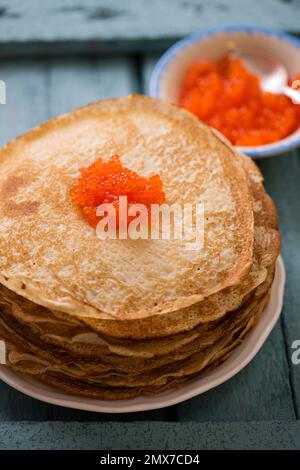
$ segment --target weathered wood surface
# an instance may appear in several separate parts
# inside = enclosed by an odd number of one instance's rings
[[[281,421],[246,423],[242,422],[232,423],[124,423],[77,423],[0,423],[0,449],[28,449],[99,450],[125,450],[129,449],[144,450],[191,450],[222,449],[277,449],[300,449],[300,421],[290,422]]]
[[[293,350],[292,345],[295,340],[300,340],[300,297],[299,293],[300,271],[300,150],[291,153],[260,161],[260,167],[265,177],[266,188],[272,196],[278,209],[282,236],[282,251],[286,269],[287,276],[283,311],[282,318],[282,325],[285,341],[286,354],[289,365],[289,370],[296,414],[298,419],[300,419],[300,364],[292,364],[292,357]]]
[[[148,49],[167,47],[174,40],[203,28],[245,23],[272,27],[292,32],[299,33],[300,5],[299,0],[230,0],[171,0],[87,0],[83,1],[73,0],[9,0],[0,0],[0,54],[47,53],[55,55],[62,53],[94,52],[98,53],[131,50],[140,51]]]

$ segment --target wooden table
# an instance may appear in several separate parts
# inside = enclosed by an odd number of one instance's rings
[[[297,33],[300,28],[300,1],[288,2],[272,0],[246,2],[234,0],[205,2],[194,0],[176,1],[85,1],[37,1],[9,2],[0,0],[0,79],[7,83],[7,105],[0,105],[0,141],[1,145],[21,133],[54,116],[91,101],[135,92],[146,93],[150,74],[154,64],[164,48],[178,37],[203,27],[245,22],[280,28]],[[282,317],[262,349],[249,366],[228,382],[205,394],[168,409],[128,415],[107,415],[71,410],[42,403],[20,394],[4,384],[0,383],[0,448],[79,448],[114,449],[118,448],[195,449],[232,448],[300,448],[300,366],[291,364],[292,342],[300,338],[300,152],[292,153],[260,161],[259,165],[265,176],[267,189],[273,197],[279,210],[283,240],[283,255],[287,272],[287,283]]]

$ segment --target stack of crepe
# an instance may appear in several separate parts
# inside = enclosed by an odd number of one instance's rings
[[[269,300],[280,243],[276,210],[262,183],[263,178],[251,159],[239,154],[218,134],[186,111],[160,101],[136,95],[120,99],[98,102],[52,120],[11,142],[0,152],[0,338],[7,343],[7,367],[72,393],[106,399],[120,399],[159,393],[192,380],[201,372],[224,361],[255,326]],[[187,247],[188,240],[101,240],[70,200],[69,190],[78,176],[79,168],[88,166],[100,155],[105,158],[119,154],[123,165],[143,175],[160,174],[168,204],[204,203],[204,246],[192,250]]]

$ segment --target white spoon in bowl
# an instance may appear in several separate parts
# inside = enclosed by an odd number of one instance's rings
[[[249,71],[256,75],[260,80],[262,90],[268,92],[275,94],[283,94],[287,96],[292,100],[294,104],[300,104],[300,91],[287,85],[288,81],[288,73],[284,66],[276,61],[276,60],[265,55],[259,50],[247,48],[248,49],[237,49],[231,54],[242,61]],[[300,86],[300,80],[294,80],[295,87]]]

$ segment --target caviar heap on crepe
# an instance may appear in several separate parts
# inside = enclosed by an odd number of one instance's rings
[[[81,175],[72,187],[70,192],[73,203],[81,207],[84,215],[90,224],[95,227],[102,217],[96,214],[97,209],[101,204],[110,203],[114,206],[116,217],[116,226],[119,227],[119,201],[120,195],[127,198],[127,212],[133,204],[143,204],[148,210],[149,218],[151,221],[151,208],[152,204],[162,204],[165,200],[162,181],[159,175],[153,175],[148,178],[139,175],[135,172],[123,166],[118,155],[114,155],[106,162],[100,157],[88,167],[80,170]],[[126,221],[130,222],[131,217],[127,214]]]
[[[6,145],[0,152],[0,338],[6,343],[6,367],[73,394],[112,400],[159,394],[187,383],[209,368],[216,367],[240,344],[260,319],[269,300],[280,243],[276,208],[264,189],[262,176],[251,159],[240,154],[229,144],[191,113],[162,101],[136,95],[118,99],[97,102],[51,120]],[[102,239],[97,236],[96,206],[103,201],[116,201],[117,195],[128,195],[130,202],[163,202],[168,205],[202,204],[205,212],[203,246],[190,249],[190,239]],[[192,219],[192,232],[197,227]]]
[[[295,104],[286,96],[268,93],[261,90],[258,78],[247,70],[240,60],[227,56],[218,62],[202,61],[190,64],[186,72],[181,92],[180,105],[189,110],[204,122],[218,130],[234,144],[238,146],[253,146],[271,143],[281,139],[294,132],[300,125],[300,106]]]

